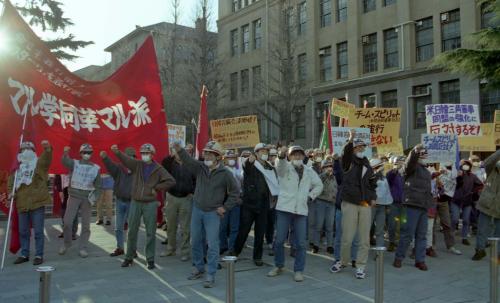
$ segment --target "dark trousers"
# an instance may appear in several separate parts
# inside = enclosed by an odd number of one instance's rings
[[[276,212],[275,208],[271,208],[273,209],[269,209],[268,213],[266,231],[265,235],[266,243],[269,244],[273,244],[274,239],[275,227],[276,216]]]
[[[263,245],[264,237],[266,230],[268,213],[268,209],[263,209],[255,210],[245,206],[246,205],[242,205],[240,213],[240,228],[236,239],[235,246],[235,250],[236,254],[240,254],[246,242],[249,233],[253,223],[254,225],[254,239],[253,260],[261,260],[263,252]]]

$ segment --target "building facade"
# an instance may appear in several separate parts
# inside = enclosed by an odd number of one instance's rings
[[[280,138],[280,122],[283,112],[275,109],[274,104],[281,95],[272,80],[278,78],[285,83],[299,83],[296,96],[301,101],[290,104],[293,125],[292,138],[295,142],[310,147],[318,146],[322,126],[323,110],[332,98],[345,99],[361,108],[366,99],[369,107],[402,107],[401,137],[406,148],[419,142],[421,134],[425,132],[425,105],[432,103],[470,103],[480,105],[482,122],[492,122],[494,109],[500,109],[500,91],[487,91],[483,89],[484,83],[432,67],[433,58],[442,52],[462,47],[470,47],[465,37],[487,26],[492,16],[473,0],[288,0],[220,0],[218,27],[219,54],[224,60],[224,81],[229,90],[225,98],[218,101],[219,111],[228,116],[247,114],[259,114],[262,141],[273,142]],[[287,29],[291,38],[286,48],[293,51],[286,53],[294,70],[293,74],[285,74],[274,64],[276,51],[284,41],[272,32],[277,29]]]

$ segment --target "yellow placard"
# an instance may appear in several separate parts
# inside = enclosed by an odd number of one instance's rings
[[[464,137],[458,137],[459,147],[460,151],[470,151],[485,152],[496,151],[494,131],[494,123],[481,123],[481,127],[482,135],[473,137],[472,136]]]
[[[398,141],[396,144],[380,145],[377,146],[377,152],[378,156],[384,156],[390,153],[396,156],[400,156],[404,155],[404,151],[403,147],[402,140],[400,137]]]
[[[350,112],[349,119],[349,127],[354,127],[369,128],[371,133],[371,138],[372,146],[391,145],[397,145],[399,141],[400,128],[401,112],[400,108],[356,108]]]
[[[249,116],[244,116],[210,121],[212,136],[212,138],[221,144],[224,148],[229,149],[252,147],[260,142],[258,120],[256,115]]]
[[[500,146],[500,110],[496,110],[495,112],[494,119],[494,133],[495,145]]]
[[[355,105],[338,99],[333,98],[335,99],[332,99],[331,110],[331,114],[338,117],[343,118],[349,118],[349,115],[351,111],[355,109]]]

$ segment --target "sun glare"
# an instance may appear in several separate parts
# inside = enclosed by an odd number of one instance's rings
[[[5,52],[7,50],[8,46],[8,37],[5,31],[0,30],[0,53]]]

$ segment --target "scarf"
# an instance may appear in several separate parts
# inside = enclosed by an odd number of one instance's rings
[[[278,180],[276,174],[274,170],[265,169],[262,164],[258,161],[255,161],[254,164],[255,166],[263,175],[270,191],[272,196],[278,196],[279,194],[279,185]]]

